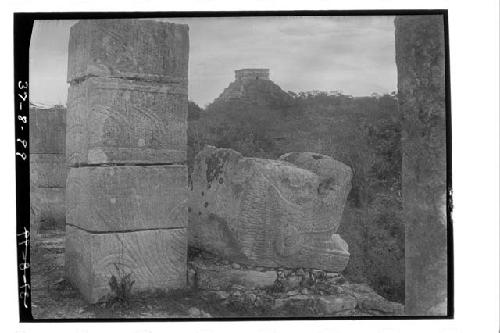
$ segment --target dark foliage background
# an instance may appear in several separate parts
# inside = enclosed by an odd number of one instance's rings
[[[391,300],[404,302],[404,226],[401,215],[401,123],[395,94],[354,97],[337,92],[284,92],[271,81],[256,81],[245,86],[245,92],[241,97],[227,100],[218,98],[204,110],[194,103],[189,101],[188,154],[188,167],[192,170],[194,157],[206,144],[234,149],[246,156],[269,158],[277,158],[282,154],[293,151],[312,151],[332,156],[350,166],[354,173],[353,184],[344,213],[339,233],[348,242],[351,258],[344,275],[352,282],[367,282],[379,293]]]

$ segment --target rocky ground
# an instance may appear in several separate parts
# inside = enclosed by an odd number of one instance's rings
[[[64,278],[64,232],[51,230],[42,232],[32,244],[31,272],[32,288],[32,310],[34,319],[142,318],[162,318],[166,319],[181,318],[296,317],[382,316],[392,316],[403,315],[403,305],[388,301],[374,292],[371,288],[364,284],[350,284],[341,274],[312,270],[267,269],[263,267],[244,266],[219,259],[207,253],[191,250],[189,256],[188,289],[168,292],[156,291],[138,293],[125,297],[109,297],[106,301],[93,305],[87,304],[79,294]]]

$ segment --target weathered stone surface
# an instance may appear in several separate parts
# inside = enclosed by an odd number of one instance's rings
[[[230,266],[232,265],[221,265],[198,260],[190,263],[195,271],[195,277],[194,286],[200,289],[209,290],[228,290],[235,286],[241,286],[247,289],[251,289],[272,287],[277,277],[276,271],[272,270],[261,272],[249,269],[235,269]]]
[[[447,191],[446,166],[445,58],[444,22],[443,15],[414,16],[398,16],[395,21],[396,53],[396,62],[398,70],[398,102],[403,117],[402,128],[402,186],[403,208],[405,215],[405,269],[405,309],[407,315],[436,315],[435,306],[447,301],[447,226],[446,197]],[[441,307],[440,315],[447,315],[446,307]]]
[[[399,316],[404,314],[404,306],[401,304],[396,302],[392,302],[377,294],[372,288],[365,284],[354,284],[346,283],[339,286],[338,291],[342,294],[351,296],[355,299],[357,308],[368,315],[389,316],[387,315]]]
[[[307,307],[309,305],[316,305],[318,301],[317,302],[317,297],[312,297],[305,295],[297,295],[293,296],[284,298],[278,298],[274,300],[273,309],[273,310],[277,310],[282,309],[291,305],[291,303],[295,305],[298,304],[301,306]]]
[[[66,244],[65,261],[66,277],[81,293],[88,302],[95,303],[104,296],[113,295],[109,283],[113,274],[118,281],[129,273],[133,283],[132,292],[159,288],[164,290],[182,288],[186,285],[186,270],[187,252],[186,241],[187,233],[186,229],[152,230],[118,233],[89,233],[83,230],[67,225],[66,232]]]
[[[174,82],[187,79],[189,48],[188,25],[130,19],[110,19],[108,20],[82,20],[71,27],[70,34],[67,82],[71,82],[91,76],[120,77],[147,80]]]
[[[189,317],[194,318],[212,318],[212,316],[208,313],[204,311],[194,307],[192,307],[188,309],[188,313]]]
[[[320,184],[318,188],[319,195],[326,195],[331,197],[329,201],[331,205],[328,210],[329,218],[334,224],[334,230],[337,231],[341,221],[342,215],[347,198],[351,188],[352,170],[346,165],[328,156],[309,152],[292,152],[281,156],[280,159],[291,163],[301,168],[311,171],[319,176]]]
[[[367,296],[358,296],[357,300],[359,308],[363,310],[373,310],[381,312],[386,314],[397,315],[402,315],[404,312],[404,307],[401,303],[393,302],[389,301],[379,295],[371,294]]]
[[[319,299],[319,304],[321,308],[325,314],[331,314],[343,311],[349,310],[353,310],[356,306],[356,301],[353,297],[345,296],[342,297],[333,295],[335,296],[321,296],[317,299]]]
[[[169,85],[127,80],[102,78],[89,78],[81,83],[71,85],[68,92],[67,136],[66,156],[69,165],[115,163],[171,163],[184,162],[186,158],[187,136],[187,89],[185,85]]]
[[[68,170],[66,166],[65,158],[65,154],[30,154],[30,179],[34,181],[35,186],[40,187],[66,187],[66,179]]]
[[[118,231],[165,228],[187,227],[187,167],[180,165],[152,165],[148,166],[104,166],[71,168],[67,182],[67,223],[84,229],[88,231]]]
[[[66,218],[65,201],[65,188],[36,188],[35,192],[38,197],[40,201],[40,217],[41,223],[40,227],[51,227],[64,228]]]
[[[32,236],[40,229],[64,228],[65,216],[65,201],[64,196],[67,171],[65,164],[65,156],[66,109],[62,107],[56,107],[45,109],[30,104],[29,113],[29,144],[28,148],[30,152],[29,158],[30,168],[30,211],[34,222],[31,226],[33,231]]]
[[[30,154],[65,154],[66,127],[66,110],[62,108],[41,109],[30,106],[29,111],[29,148]]]
[[[337,210],[344,205],[346,196],[350,185],[350,169],[343,164],[339,170],[331,169],[331,175],[327,178],[327,172],[318,174],[282,160],[269,160],[254,158],[246,158],[231,149],[219,149],[209,146],[197,155],[191,181],[189,225],[190,231],[190,244],[197,247],[241,263],[247,263],[270,267],[305,267],[318,268],[330,271],[342,271],[349,259],[348,246],[335,232],[340,222],[336,217],[342,215]],[[332,158],[322,155],[318,155],[326,160]]]
[[[172,164],[185,162],[187,143],[187,99],[188,29],[186,25],[181,25],[139,20],[91,20],[78,22],[71,28],[67,80],[70,84],[68,100],[66,157],[70,170],[67,182],[67,225],[66,264],[67,276],[89,302],[94,302],[113,291],[110,278],[115,277],[118,284],[130,274],[134,290],[182,288],[186,285],[187,235],[187,192],[187,171],[185,166]]]
[[[291,308],[301,309],[316,309],[312,311],[316,314],[314,315],[329,316],[350,316],[356,314],[356,301],[353,297],[346,295],[327,295],[323,296],[315,295],[294,295],[286,298],[278,298],[274,300],[273,309],[284,311]]]

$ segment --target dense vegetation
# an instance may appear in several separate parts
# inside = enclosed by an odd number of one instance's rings
[[[352,281],[369,283],[383,296],[396,301],[404,302],[404,227],[401,217],[401,164],[400,121],[395,94],[364,97],[354,97],[335,92],[318,92],[285,93],[270,81],[264,87],[262,82],[246,88],[247,93],[244,98],[228,100],[217,99],[203,110],[193,102],[189,102],[188,155],[188,164],[191,171],[194,156],[206,144],[234,149],[247,156],[277,158],[284,153],[294,151],[312,151],[332,156],[352,167],[354,173],[353,184],[339,232],[350,246],[351,260],[345,272],[346,277]]]

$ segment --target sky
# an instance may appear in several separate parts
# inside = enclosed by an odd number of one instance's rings
[[[395,61],[394,16],[304,17],[288,17],[201,18],[170,18],[157,20],[188,24],[190,40],[189,69],[189,99],[204,107],[218,97],[234,78],[234,70],[244,68],[269,68],[271,79],[284,90],[297,92],[315,90],[328,91],[339,90],[352,96],[366,96],[374,92],[382,94],[397,91],[397,71]],[[68,86],[66,81],[69,28],[77,21],[60,20],[56,21],[36,21],[33,29],[30,47],[30,101],[48,105],[66,104]]]

